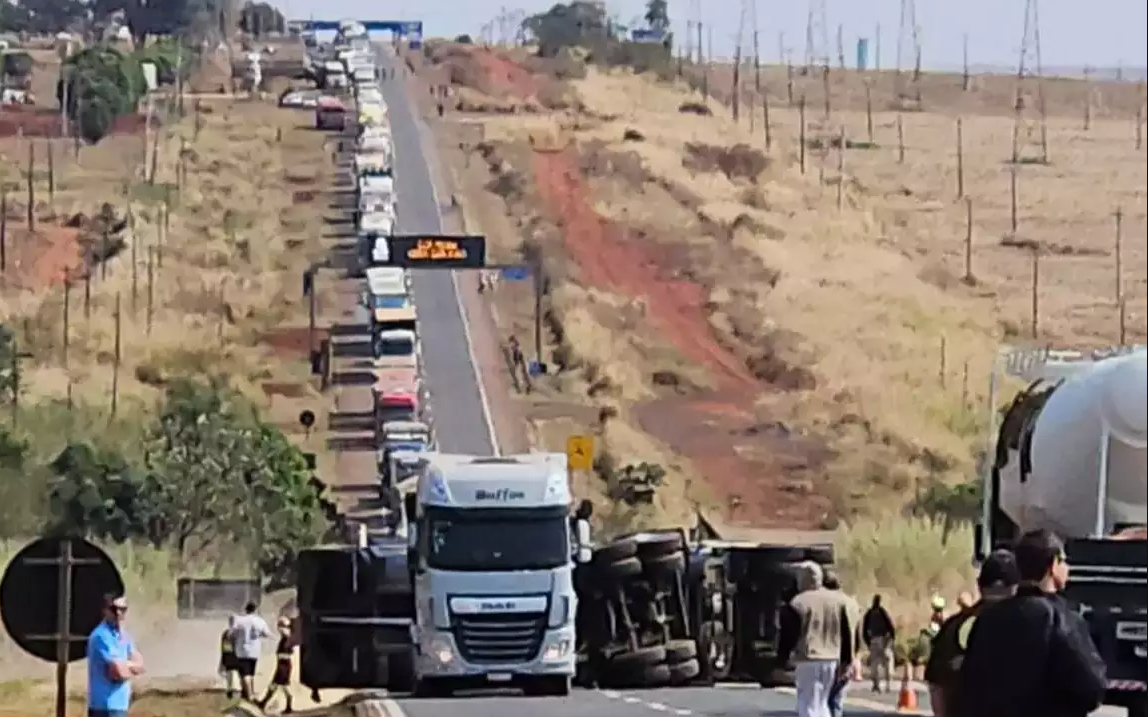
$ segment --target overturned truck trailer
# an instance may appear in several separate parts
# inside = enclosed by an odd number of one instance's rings
[[[317,695],[318,691],[331,688],[350,689],[387,688],[397,691],[411,691],[414,678],[412,629],[414,612],[414,595],[407,563],[406,539],[399,538],[360,546],[340,545],[303,550],[299,557],[297,595],[300,630],[300,681]]]
[[[591,561],[576,570],[578,658],[578,682],[584,686],[637,687],[696,684],[736,679],[770,685],[791,683],[786,646],[793,641],[786,639],[782,607],[796,594],[796,566],[807,559],[826,565],[833,563],[832,545],[795,546],[706,541],[691,543],[682,529],[628,535],[596,550]]]

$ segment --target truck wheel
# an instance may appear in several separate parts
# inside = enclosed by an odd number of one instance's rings
[[[571,678],[563,676],[545,676],[532,679],[524,685],[524,693],[528,696],[551,697],[564,697],[569,695],[571,690]]]
[[[640,534],[632,539],[637,542],[637,555],[643,559],[653,558],[678,553],[683,549],[681,534],[675,533],[662,533]]]
[[[618,581],[641,575],[643,571],[643,564],[636,558],[626,558],[610,563],[605,563],[600,566],[600,570],[603,577],[609,580]]]
[[[671,553],[644,560],[642,563],[647,573],[653,576],[671,575],[682,572],[685,568],[685,557],[680,553]]]
[[[670,684],[677,685],[681,685],[689,682],[697,678],[701,673],[701,667],[697,659],[691,659],[676,664],[668,665],[669,677]]]
[[[653,646],[624,651],[616,654],[611,657],[607,666],[607,670],[616,669],[623,672],[639,670],[646,667],[660,665],[666,661],[666,648],[662,646]]]
[[[666,685],[671,683],[673,675],[671,667],[663,664],[646,667],[642,672],[641,677],[641,686],[646,687],[657,687]]]
[[[429,678],[422,678],[417,681],[412,692],[414,697],[419,698],[441,698],[452,696],[452,691],[447,683],[441,679]]]
[[[593,558],[595,562],[612,563],[625,559],[632,558],[637,554],[638,548],[638,543],[630,539],[621,539],[600,547],[594,551]]]
[[[391,692],[411,693],[415,690],[416,680],[413,651],[399,655],[388,657],[387,673],[387,689]]]
[[[665,645],[666,651],[666,662],[670,664],[675,664],[696,659],[698,655],[698,647],[695,641],[687,639],[669,640]]]

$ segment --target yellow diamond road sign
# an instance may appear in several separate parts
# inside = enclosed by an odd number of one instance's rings
[[[567,438],[566,450],[570,470],[592,470],[594,458],[594,437],[585,435],[573,435]]]

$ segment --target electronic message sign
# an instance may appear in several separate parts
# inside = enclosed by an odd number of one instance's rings
[[[432,235],[420,234],[392,236],[387,239],[390,250],[390,265],[412,268],[480,268],[486,265],[486,252],[485,237],[480,235]]]

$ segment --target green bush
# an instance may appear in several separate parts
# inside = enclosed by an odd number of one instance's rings
[[[138,56],[126,54],[113,47],[98,45],[83,50],[69,57],[62,69],[57,88],[57,100],[62,104],[67,100],[67,113],[71,122],[79,127],[81,136],[91,144],[97,143],[109,133],[116,118],[133,113],[148,90]]]

